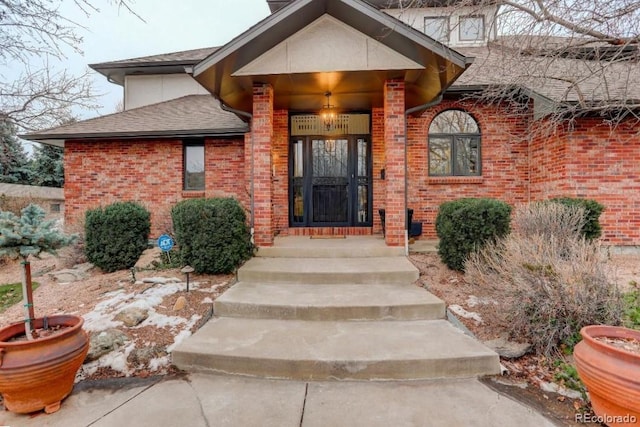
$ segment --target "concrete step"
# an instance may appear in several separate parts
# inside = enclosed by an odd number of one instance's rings
[[[437,320],[344,322],[217,318],[208,323],[191,337],[180,344],[172,353],[173,362],[178,368],[193,371],[300,380],[384,380],[456,378],[495,374],[500,372],[498,355],[451,325],[446,320]]]
[[[272,319],[315,320],[418,320],[441,319],[445,317],[445,303],[427,291],[412,284],[400,285],[377,284],[367,285],[321,285],[303,285],[256,283],[237,283],[214,302],[214,315],[222,317],[234,317]]]
[[[274,241],[274,245],[270,247],[262,247],[256,252],[256,257],[279,258],[342,258],[365,257],[392,257],[405,255],[405,247],[390,247],[386,245],[383,236],[348,236],[344,238],[311,238],[307,236],[287,236],[285,237],[277,237]]]
[[[409,284],[418,279],[419,273],[415,266],[405,257],[381,257],[336,259],[332,258],[272,258],[256,257],[251,259],[238,270],[238,282],[298,284]]]

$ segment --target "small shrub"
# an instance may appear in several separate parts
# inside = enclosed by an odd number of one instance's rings
[[[623,298],[624,300],[624,326],[634,329],[640,329],[640,291],[636,289],[625,294]]]
[[[591,324],[620,325],[622,312],[622,300],[616,285],[608,282],[603,259],[597,243],[585,239],[576,227],[582,217],[582,210],[568,207],[549,207],[542,203],[518,208],[514,215],[514,224],[521,224],[507,236],[487,245],[484,249],[472,255],[466,264],[467,279],[479,284],[492,287],[501,294],[501,310],[513,338],[523,338],[531,342],[538,353],[550,355],[564,346],[570,351],[579,340],[579,332],[582,327]],[[550,216],[542,222],[549,224],[549,229],[538,232],[521,233],[522,229],[533,230],[543,214]]]
[[[191,265],[197,273],[204,273],[215,274],[232,272],[244,261],[251,257],[253,250],[244,210],[237,200],[230,198],[215,198],[211,199],[194,199],[182,201],[173,207],[172,212],[173,225],[177,244],[180,248],[181,263]]]
[[[507,234],[510,229],[510,222],[511,206],[501,201],[490,199],[460,199],[444,203],[440,206],[436,220],[436,229],[439,240],[438,253],[442,261],[451,269],[463,271],[465,261],[472,252],[481,248],[486,243]]]
[[[592,240],[599,238],[602,232],[600,223],[599,222],[599,218],[605,207],[596,201],[591,199],[575,198],[564,197],[562,198],[555,198],[550,200],[553,202],[560,203],[560,204],[571,207],[578,207],[584,209],[584,223],[581,230],[582,235],[587,239]]]
[[[142,206],[133,202],[116,202],[104,208],[99,208],[87,211],[85,217],[85,251],[88,260],[106,272],[111,272],[126,269],[133,267],[143,252],[147,247],[150,230],[150,213]]]

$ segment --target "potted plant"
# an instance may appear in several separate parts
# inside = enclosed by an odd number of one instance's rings
[[[640,331],[619,327],[600,325],[593,325],[582,328],[581,333],[583,340],[577,344],[574,350],[574,357],[578,374],[588,390],[593,409],[599,420],[610,426],[623,426],[634,425],[640,421]]]
[[[24,302],[25,320],[0,329],[0,393],[3,397],[5,409],[19,413],[28,413],[44,409],[48,414],[57,411],[61,402],[72,390],[76,373],[86,357],[89,345],[88,335],[82,330],[83,319],[77,316],[59,315],[37,318],[34,314],[29,256],[39,257],[42,252],[56,254],[56,250],[72,242],[76,236],[66,236],[55,229],[53,221],[44,221],[45,213],[42,208],[32,204],[22,210],[21,218],[10,212],[0,212],[0,256],[7,255],[13,259],[22,258],[22,283]]]

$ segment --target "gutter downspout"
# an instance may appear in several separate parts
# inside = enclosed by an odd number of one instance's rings
[[[404,187],[405,209],[405,256],[409,256],[409,230],[410,226],[408,219],[408,145],[408,116],[418,111],[428,109],[441,103],[443,99],[443,92],[441,92],[436,99],[427,103],[405,110],[404,117],[404,136],[405,140],[404,149],[405,184]]]
[[[252,129],[252,124],[253,116],[251,113],[244,111],[235,109],[228,106],[218,97],[214,95],[219,102],[222,110],[247,118],[249,120],[250,126],[251,156],[250,163],[250,225],[251,243],[254,244],[254,234],[255,230],[254,217],[255,207],[254,202],[254,135]]]

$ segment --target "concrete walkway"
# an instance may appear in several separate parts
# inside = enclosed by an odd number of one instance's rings
[[[173,427],[177,426],[202,427],[303,426],[362,427],[415,426],[469,426],[488,427],[517,425],[521,427],[542,427],[555,425],[530,408],[492,390],[475,379],[387,382],[310,382],[286,381],[200,374],[192,374],[186,377],[129,381],[118,380],[94,382],[94,387],[83,385],[64,401],[61,410],[54,414],[20,415],[0,411],[0,426],[112,427]]]

